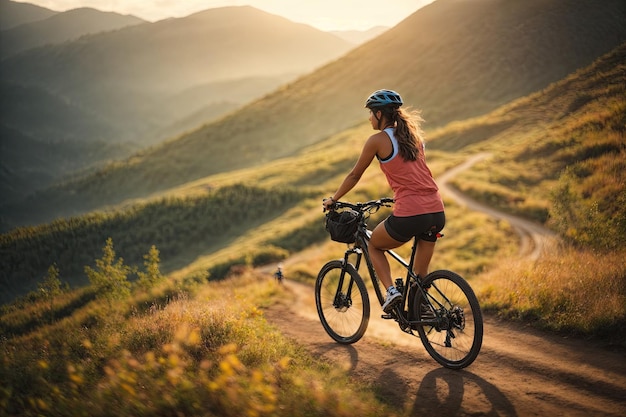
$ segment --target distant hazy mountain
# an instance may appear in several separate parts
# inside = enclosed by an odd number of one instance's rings
[[[389,27],[381,26],[377,26],[364,31],[353,30],[347,31],[331,31],[331,33],[341,38],[357,45],[361,44],[374,38],[378,36],[384,32],[389,29]]]
[[[104,12],[89,8],[81,8],[55,14],[45,19],[23,24],[4,31],[0,32],[0,58],[4,58],[27,49],[39,46],[60,43],[78,38],[84,35],[113,30],[145,22],[140,18],[109,12]]]
[[[3,61],[0,76],[4,82],[43,89],[92,112],[116,127],[120,134],[115,140],[137,139],[142,133],[151,131],[187,115],[189,109],[179,108],[176,114],[164,111],[163,100],[170,96],[203,84],[253,77],[273,77],[305,73],[345,53],[352,45],[330,34],[248,7],[231,7],[210,10],[183,18],[143,24],[97,35],[85,36],[75,42],[31,50]],[[48,131],[57,129],[52,125],[41,127]],[[80,133],[88,137],[90,131]],[[11,126],[19,130],[24,126]]]
[[[285,75],[270,77],[255,77],[245,78],[229,81],[223,81],[198,85],[168,97],[162,103],[163,111],[173,115],[180,114],[180,118],[175,120],[172,124],[156,130],[150,134],[156,143],[196,129],[200,126],[214,120],[231,112],[251,100],[274,90],[283,84],[290,78],[295,78],[297,74]],[[196,111],[181,113],[179,109],[194,109]],[[213,98],[207,102],[207,97]]]
[[[83,170],[103,160],[119,158],[136,149],[125,145],[106,142],[54,141],[45,141],[31,137],[21,132],[13,130],[0,123],[0,196],[3,201],[10,201],[24,196],[25,190],[32,190],[34,184],[50,184],[54,182],[58,175],[68,175],[79,170]]]
[[[8,0],[0,0],[0,30],[3,30],[18,26],[22,24],[33,22],[45,19],[57,13],[55,11],[28,3],[20,3]]]

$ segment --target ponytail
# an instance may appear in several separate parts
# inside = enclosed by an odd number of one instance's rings
[[[423,150],[424,148],[423,133],[419,124],[424,121],[418,111],[410,112],[404,110],[398,107],[395,112],[395,117],[394,119],[396,127],[394,132],[399,145],[399,152],[405,161],[413,161],[419,158],[424,158]]]
[[[420,125],[423,121],[419,111],[414,111],[410,112],[399,107],[389,106],[380,107],[376,109],[382,111],[382,116],[379,121],[379,125],[383,117],[388,121],[395,126],[394,133],[399,145],[399,153],[405,161],[413,161],[419,158],[424,159],[423,149],[424,149],[423,133]]]

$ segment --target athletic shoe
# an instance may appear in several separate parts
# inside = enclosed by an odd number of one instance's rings
[[[399,292],[397,290],[394,286],[390,286],[387,291],[386,300],[382,306],[383,312],[387,313],[391,312],[394,306],[400,302],[402,298],[402,294]]]

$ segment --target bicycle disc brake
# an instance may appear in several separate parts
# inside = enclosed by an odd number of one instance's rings
[[[455,327],[460,330],[464,330],[465,326],[465,319],[464,312],[462,308],[458,306],[454,306],[450,313],[450,323],[451,327]]]
[[[464,312],[462,308],[458,306],[454,306],[448,314],[447,324],[446,329],[446,336],[444,344],[446,348],[452,347],[451,340],[457,337],[454,334],[453,329],[463,330],[465,327],[465,321]]]
[[[333,305],[336,310],[340,312],[344,312],[346,311],[351,307],[352,303],[351,299],[345,294],[343,293],[339,293],[335,298]]]

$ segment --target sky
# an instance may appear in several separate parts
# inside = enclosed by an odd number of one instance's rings
[[[64,11],[81,7],[89,7],[104,11],[112,11],[124,14],[131,14],[151,22],[171,17],[183,17],[199,11],[217,7],[249,5],[272,14],[279,15],[295,22],[307,24],[322,30],[366,30],[376,26],[394,26],[405,18],[433,0],[16,0],[14,1],[30,3],[57,11]]]

